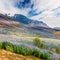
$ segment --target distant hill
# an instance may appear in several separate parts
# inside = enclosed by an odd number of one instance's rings
[[[59,36],[56,36],[54,33],[56,30],[49,27],[48,26],[48,25],[41,21],[36,20],[32,20],[24,16],[19,14],[15,14],[15,15],[11,17],[6,15],[0,14],[0,28],[3,30],[0,30],[0,33],[4,33],[2,32],[6,33],[4,34],[9,33],[7,34],[12,33],[17,33],[24,34],[28,36],[37,36],[49,38],[59,38]],[[5,27],[5,31],[4,29]],[[8,32],[7,33],[7,31],[8,31]]]
[[[57,31],[60,31],[60,27],[55,27],[53,28]]]
[[[34,20],[30,19],[24,16],[19,14],[16,14],[10,18],[14,19],[12,20],[18,21],[25,24],[29,24],[31,26],[37,26],[48,27],[47,24],[43,23],[45,22]]]

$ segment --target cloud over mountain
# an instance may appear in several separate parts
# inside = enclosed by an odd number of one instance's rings
[[[59,18],[60,20],[59,16],[60,18],[60,0],[44,0],[46,1],[42,0],[0,0],[0,13],[7,14],[11,15],[11,16],[15,14],[21,14],[27,16],[29,18],[37,20],[42,20],[46,22],[48,24],[49,21],[53,22],[51,21],[54,20],[55,21]],[[56,17],[56,20],[54,18],[50,20],[51,19],[48,19],[50,17]],[[57,23],[60,22],[59,19]],[[46,19],[47,18],[47,21],[45,21]],[[50,23],[49,26],[51,26]],[[55,25],[55,22],[54,23]],[[57,26],[58,26],[58,25],[57,24]],[[60,26],[60,25],[59,24],[59,26]],[[54,27],[54,26],[53,25],[53,27]]]

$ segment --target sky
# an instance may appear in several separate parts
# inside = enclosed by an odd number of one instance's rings
[[[21,14],[26,16],[31,19],[36,20],[42,21],[46,23],[48,26],[53,28],[54,27],[60,27],[60,0],[0,0],[0,13],[5,14],[9,14],[7,15],[13,16],[15,14]]]

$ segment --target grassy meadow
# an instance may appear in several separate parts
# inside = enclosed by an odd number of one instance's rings
[[[31,59],[32,60],[32,58],[30,56],[35,56],[35,57],[33,57],[35,60],[43,59],[43,60],[59,60],[60,57],[60,40],[59,39],[51,39],[51,38],[41,38],[41,37],[37,37],[37,36],[34,37],[34,36],[26,36],[26,35],[21,35],[21,34],[0,34],[0,49],[3,49],[3,50],[10,51],[11,53],[19,54],[19,55],[23,55],[24,57],[27,57],[28,56],[28,60]],[[19,60],[18,58],[17,60]],[[9,59],[12,60],[12,59]],[[36,58],[36,57],[38,57]],[[15,56],[15,55],[14,56]],[[13,59],[14,59],[14,58]],[[35,59],[36,58],[36,59]],[[38,58],[38,59],[37,59]],[[23,60],[23,59],[22,59]],[[26,59],[27,60],[27,59]]]

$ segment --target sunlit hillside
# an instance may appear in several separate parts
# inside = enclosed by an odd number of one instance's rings
[[[53,34],[56,34],[58,36],[60,36],[60,31],[58,31]]]
[[[0,50],[0,60],[43,60],[36,57],[30,56],[25,56],[13,53],[8,51],[2,50]]]

